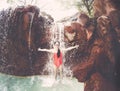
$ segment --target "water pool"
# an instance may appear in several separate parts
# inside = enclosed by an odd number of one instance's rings
[[[39,76],[23,77],[12,76],[10,75],[0,74],[0,91],[84,91],[84,84],[82,83],[80,83],[76,80],[78,79],[72,78],[63,78],[63,80],[57,80],[57,81],[52,78],[54,77],[48,76]]]

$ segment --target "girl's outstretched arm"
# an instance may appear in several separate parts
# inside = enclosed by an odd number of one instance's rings
[[[78,45],[70,47],[69,47],[65,49],[61,49],[66,52],[67,51],[69,51],[76,48],[76,49],[80,46]]]
[[[41,51],[53,53],[53,49],[44,49],[38,48],[38,51]]]

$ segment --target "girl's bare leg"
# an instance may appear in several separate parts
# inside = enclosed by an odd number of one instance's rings
[[[57,68],[54,64],[54,74],[56,80],[57,78]]]
[[[60,77],[62,80],[63,76],[63,73],[62,64],[59,69],[60,71]]]

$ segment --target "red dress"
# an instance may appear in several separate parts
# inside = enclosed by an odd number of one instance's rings
[[[58,53],[54,53],[54,57],[53,55],[54,60],[54,64],[58,69],[61,64],[62,66],[62,53],[60,53],[60,57],[58,59],[57,54]]]

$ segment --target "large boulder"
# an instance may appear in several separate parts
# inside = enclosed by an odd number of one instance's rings
[[[73,71],[74,76],[79,80],[77,81],[84,82],[85,84],[85,91],[118,91],[119,87],[120,71],[118,67],[118,65],[120,65],[119,59],[120,55],[120,47],[118,39],[117,39],[115,30],[111,27],[111,23],[109,19],[110,18],[104,17],[106,16],[102,16],[97,19],[97,24],[98,22],[96,33],[95,31],[92,37],[88,42],[87,48],[86,46],[85,49],[88,54],[85,60],[83,57],[84,60],[85,61],[80,62],[76,65],[74,65],[72,69]],[[84,57],[86,56],[82,56]],[[80,57],[79,59],[81,59]]]
[[[40,15],[40,9],[35,6],[30,6],[30,5],[25,7],[24,6],[15,8],[14,10],[10,9],[2,11],[1,11],[0,15],[1,15],[0,19],[1,23],[0,22],[1,28],[0,26],[1,37],[2,37],[0,41],[0,57],[1,55],[0,62],[0,72],[13,75],[22,76],[35,75],[42,74],[42,71],[48,59],[48,55],[45,53],[41,53],[36,50],[40,47],[43,48],[49,48],[50,35],[49,33],[50,29],[46,26],[50,26],[50,22],[49,25],[47,19],[43,16]]]

